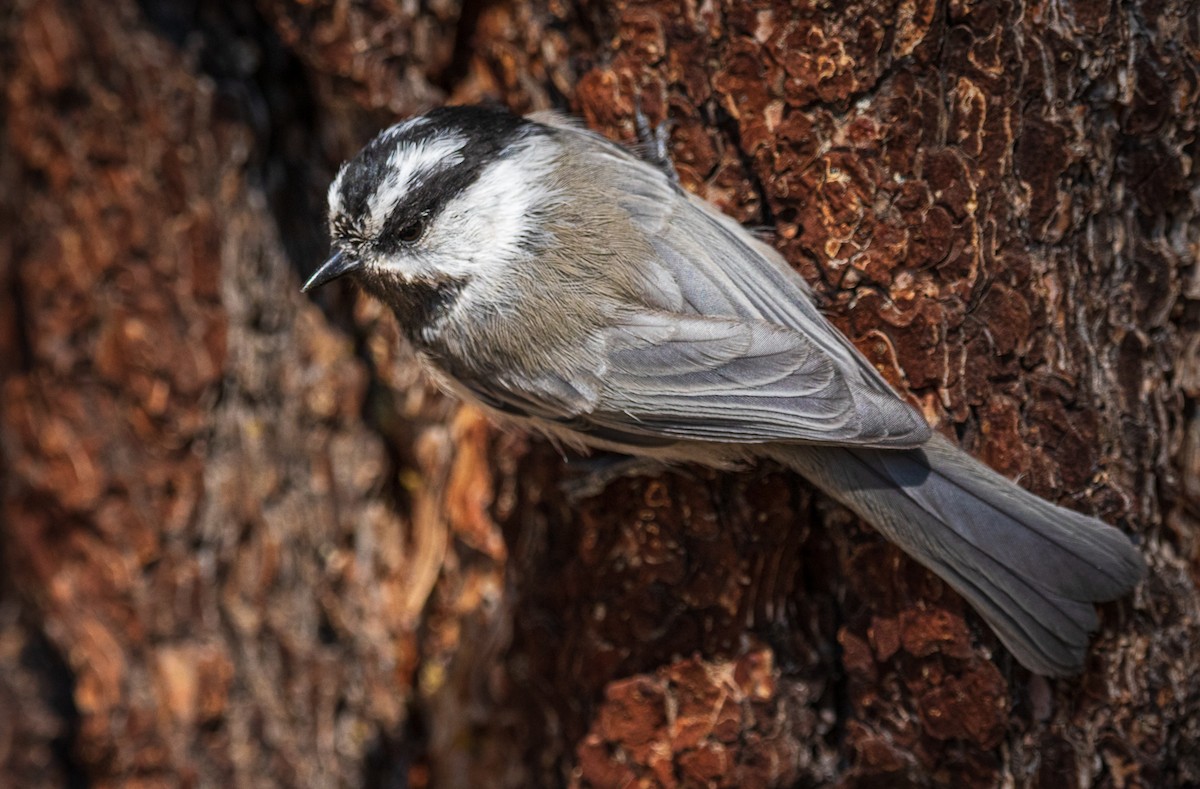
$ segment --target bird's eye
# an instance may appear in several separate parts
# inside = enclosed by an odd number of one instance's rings
[[[397,234],[397,239],[403,243],[409,244],[414,243],[419,240],[424,233],[425,229],[425,221],[424,217],[417,217],[400,228]]]

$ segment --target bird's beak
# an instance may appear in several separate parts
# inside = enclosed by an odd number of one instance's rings
[[[343,251],[338,251],[323,264],[317,270],[302,287],[302,292],[307,292],[347,274],[361,267],[361,261],[348,255]]]

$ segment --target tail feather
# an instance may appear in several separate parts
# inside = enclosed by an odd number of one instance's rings
[[[773,446],[773,457],[800,472],[871,523],[888,538],[951,585],[979,611],[1018,660],[1033,671],[1052,677],[1077,673],[1082,667],[1090,634],[1099,624],[1093,603],[1115,599],[1129,592],[1145,573],[1142,558],[1124,533],[1098,520],[1061,508],[1034,496],[977,461],[938,435],[917,451],[806,446]]]
[[[1085,658],[1089,635],[1099,624],[1093,603],[1057,598],[1038,598],[1040,593],[1013,587],[1013,583],[1021,583],[1020,579],[1005,578],[1000,574],[992,574],[982,579],[963,574],[954,563],[921,561],[928,566],[967,599],[985,619],[1017,659],[1029,669],[1045,676],[1062,676],[1078,673]]]

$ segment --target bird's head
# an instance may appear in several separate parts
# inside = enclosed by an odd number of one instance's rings
[[[470,106],[443,107],[384,130],[339,171],[328,192],[328,219],[334,255],[311,276],[303,288],[306,292],[347,274],[399,310],[413,291],[442,293],[460,289],[476,277],[492,277],[519,258],[537,236],[536,207],[546,202],[552,189],[548,177],[553,167],[554,146],[540,145],[549,129],[503,110]]]

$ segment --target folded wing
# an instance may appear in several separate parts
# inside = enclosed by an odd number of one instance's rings
[[[926,422],[912,409],[889,393],[882,394],[848,379],[828,356],[801,334],[765,322],[691,316],[651,311],[626,316],[600,333],[589,352],[576,357],[588,360],[580,368],[481,378],[468,384],[483,403],[512,415],[546,420],[596,438],[642,446],[688,440],[740,443],[795,442],[906,448],[922,444],[931,435]]]
[[[630,317],[607,332],[607,345],[596,406],[586,419],[601,426],[623,425],[625,429],[665,436],[740,443],[788,441],[898,447],[918,446],[929,437],[929,427],[919,415],[892,394],[881,394],[847,379],[831,358],[803,335],[765,322],[684,316],[670,313],[645,313]]]

